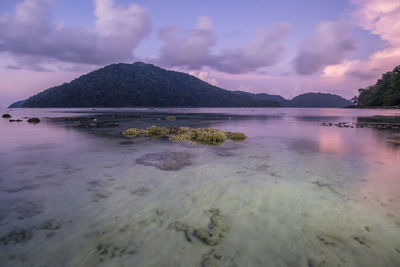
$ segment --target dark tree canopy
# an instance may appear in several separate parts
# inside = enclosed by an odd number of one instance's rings
[[[171,106],[182,107],[258,107],[281,106],[278,102],[273,101],[259,100],[211,85],[193,76],[184,73],[166,70],[153,65],[137,62],[133,64],[112,64],[82,76],[68,83],[53,87],[27,99],[22,107],[167,107]]]
[[[382,75],[382,78],[377,81],[375,85],[370,86],[366,88],[359,88],[359,96],[357,99],[358,106],[365,107],[391,106],[396,106],[400,105],[400,66],[396,66],[393,70]]]

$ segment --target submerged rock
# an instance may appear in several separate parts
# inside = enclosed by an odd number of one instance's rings
[[[145,187],[138,187],[138,188],[134,190],[130,190],[130,194],[139,196],[143,196],[149,192],[150,192],[150,189],[149,189]]]
[[[189,153],[183,152],[171,152],[165,151],[158,153],[150,153],[136,159],[136,164],[142,164],[146,166],[154,166],[159,169],[168,171],[169,170],[177,170],[181,169],[186,166],[192,165],[191,157],[193,156]]]
[[[171,121],[177,120],[176,119],[176,117],[174,116],[169,116],[164,119]]]
[[[210,222],[206,228],[194,228],[184,223],[178,221],[170,224],[169,228],[184,232],[187,241],[191,242],[191,236],[193,236],[201,241],[207,245],[211,246],[215,246],[219,244],[224,237],[226,236],[230,229],[230,227],[225,218],[221,213],[219,209],[212,209],[208,211],[211,213]]]
[[[105,260],[106,259],[111,259],[115,257],[122,257],[125,255],[129,254],[133,254],[135,253],[135,249],[133,249],[127,246],[118,246],[111,243],[101,243],[96,246],[96,250],[99,257],[99,261],[101,262]]]
[[[3,113],[2,118],[11,118],[11,115],[7,113],[5,114],[4,115]]]
[[[50,219],[46,221],[40,226],[41,229],[46,230],[56,230],[60,228],[61,227],[61,223],[54,219]]]
[[[26,121],[29,123],[35,124],[40,122],[40,119],[35,117],[31,117],[33,118],[30,118]]]
[[[223,259],[222,258],[222,256],[217,250],[213,249],[207,253],[202,256],[202,260],[201,265],[203,267],[216,267],[218,264],[219,260]]]
[[[0,241],[5,245],[7,245],[9,243],[16,243],[25,242],[29,241],[32,237],[32,235],[31,231],[25,229],[20,227],[14,227],[11,231],[1,238]]]
[[[225,218],[221,215],[221,213],[219,209],[212,209],[208,211],[212,214],[210,218],[210,222],[207,228],[203,228],[197,229],[194,230],[193,235],[204,242],[206,244],[212,246],[214,246],[220,243],[221,239],[226,236],[230,229],[230,227],[226,222]]]

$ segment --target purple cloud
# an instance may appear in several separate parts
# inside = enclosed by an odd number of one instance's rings
[[[348,37],[351,31],[351,27],[342,21],[332,21],[328,22],[326,21],[320,23],[316,28],[315,33],[313,36],[303,41],[300,45],[300,51],[294,60],[295,68],[298,74],[305,75],[309,75],[321,70],[327,66],[340,63],[350,51],[356,49],[357,44],[355,39]]]
[[[132,51],[144,37],[150,33],[150,20],[147,11],[140,6],[132,4],[127,7],[115,6],[112,0],[95,0],[95,31],[85,27],[70,27],[59,23],[56,27],[52,27],[51,0],[26,0],[16,5],[15,14],[5,14],[0,22],[0,52],[7,52],[15,57],[15,63],[22,62],[26,64],[30,62],[33,69],[38,69],[39,62],[58,61],[100,65],[120,61],[133,59]]]
[[[283,43],[284,40],[291,30],[291,26],[286,23],[279,23],[264,27],[258,29],[256,39],[252,42],[243,46],[228,50],[224,50],[221,54],[215,57],[214,67],[220,71],[234,74],[239,73],[244,73],[254,71],[260,68],[275,65],[285,51],[285,47]]]
[[[161,30],[159,34],[160,39],[164,42],[164,46],[161,48],[159,56],[156,62],[162,65],[173,67],[185,67],[193,70],[197,70],[207,66],[219,71],[234,74],[255,71],[263,67],[271,66],[277,63],[285,50],[284,39],[289,33],[291,29],[290,25],[286,23],[279,23],[264,27],[259,28],[257,32],[256,38],[253,42],[231,49],[227,49],[218,54],[213,54],[210,49],[216,44],[216,40],[211,21],[208,17],[201,17],[196,28],[190,31],[188,35],[182,37],[178,37],[178,28],[174,26],[167,27]]]
[[[215,35],[212,28],[212,21],[207,17],[199,17],[197,27],[190,31],[186,37],[178,37],[178,28],[174,26],[165,27],[159,31],[159,38],[164,42],[164,46],[161,48],[158,60],[157,61],[163,65],[171,67],[186,67],[190,69],[199,69],[205,65],[209,65],[213,60],[210,50],[212,46],[216,44]]]

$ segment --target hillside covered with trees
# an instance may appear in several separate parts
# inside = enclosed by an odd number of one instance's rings
[[[369,107],[392,106],[400,106],[400,66],[396,66],[393,70],[386,73],[382,75],[382,78],[377,81],[376,84],[368,87],[359,89],[359,96],[355,98],[356,104],[360,107]]]
[[[288,100],[278,95],[271,95],[264,93],[253,94],[248,92],[227,90],[209,84],[195,77],[185,73],[167,70],[153,65],[140,62],[130,64],[112,64],[84,75],[70,82],[50,88],[27,99],[14,103],[9,107],[28,107],[43,108],[58,107],[62,108],[75,107],[203,107],[342,107],[350,105],[349,101],[337,95],[318,93],[309,93],[298,96],[292,100]]]

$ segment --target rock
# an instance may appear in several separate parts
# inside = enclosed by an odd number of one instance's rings
[[[129,254],[133,254],[135,253],[135,249],[133,249],[127,246],[119,246],[109,243],[99,243],[96,247],[97,253],[101,262],[107,259],[111,259],[115,257],[122,257],[125,255]]]
[[[32,237],[32,235],[31,231],[25,229],[20,227],[14,227],[11,231],[0,239],[1,242],[5,245],[6,245],[9,243],[16,243],[25,242],[29,241]]]
[[[176,119],[176,117],[174,116],[169,116],[164,119],[171,121],[177,120]]]
[[[3,118],[11,118],[11,115],[6,113],[7,114],[3,114],[2,117]]]
[[[175,229],[177,231],[184,231],[189,230],[189,225],[186,224],[178,221],[172,223],[167,227],[171,229]]]
[[[219,233],[215,230],[212,230],[204,228],[199,228],[201,229],[196,229],[193,231],[193,235],[197,238],[202,241],[206,244],[210,246],[214,246],[220,243],[220,237]]]
[[[33,118],[30,118],[26,121],[29,123],[35,124],[40,122],[40,119],[35,117],[31,117]]]
[[[223,258],[222,257],[222,256],[217,250],[213,249],[207,253],[202,256],[202,260],[201,265],[203,267],[215,267],[218,265],[218,261]]]
[[[15,119],[17,120],[11,119],[10,118],[9,122],[22,122],[22,120],[20,119]]]
[[[130,194],[139,196],[143,196],[149,192],[150,192],[150,189],[149,189],[145,187],[140,187],[138,188],[130,191]]]
[[[167,171],[178,170],[183,168],[192,164],[191,157],[193,156],[189,153],[183,152],[170,152],[166,151],[164,152],[147,154],[143,156],[136,159],[136,164],[142,164],[146,166],[154,166],[159,169]]]
[[[363,236],[353,236],[352,238],[360,244],[368,248],[370,248],[365,237]]]
[[[330,246],[334,246],[338,243],[343,241],[333,235],[323,234],[319,234],[318,236],[317,234],[317,239],[322,243],[325,245]]]
[[[61,223],[57,221],[54,219],[50,219],[46,221],[40,226],[41,229],[48,230],[56,230],[60,228],[61,227]]]
[[[319,267],[326,266],[326,260],[317,260],[310,258],[308,258],[307,261],[307,266],[310,267]]]
[[[191,237],[192,235],[203,242],[207,245],[212,246],[218,245],[221,242],[222,238],[226,236],[230,229],[230,226],[226,222],[225,218],[221,214],[220,209],[211,209],[207,212],[211,213],[210,222],[206,228],[199,228],[192,230],[192,227],[184,223],[180,222],[175,222],[170,224],[169,228],[175,229],[176,231],[180,231],[184,232],[187,241],[191,242]]]

